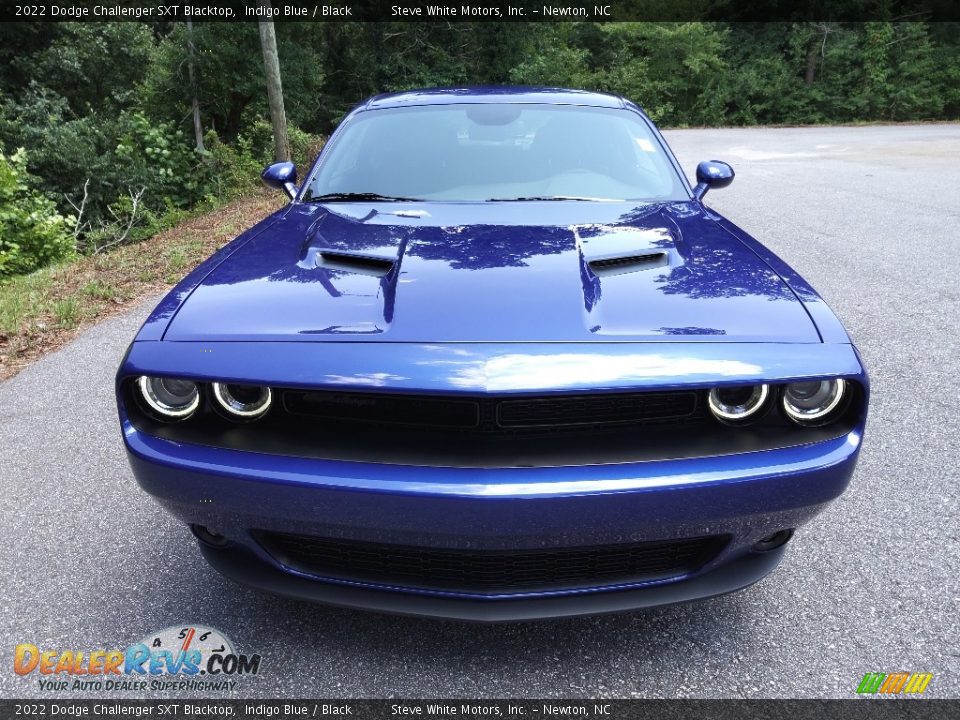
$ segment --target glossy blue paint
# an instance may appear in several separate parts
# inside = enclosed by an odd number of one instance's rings
[[[725,188],[733,182],[735,175],[734,171],[727,163],[716,160],[710,160],[699,163],[696,170],[696,175],[698,183],[694,190],[694,198],[701,200],[705,196],[708,190]]]
[[[470,86],[459,88],[433,88],[382,94],[372,97],[358,106],[358,110],[371,110],[389,108],[431,105],[470,103],[538,103],[558,105],[581,105],[614,108],[637,107],[625,99],[615,95],[590,91],[555,88],[512,86],[499,86],[477,87]]]
[[[361,388],[387,392],[421,392],[438,394],[609,391],[641,387],[649,390],[791,381],[823,377],[846,377],[865,384],[862,366],[852,345],[844,343],[697,343],[680,340],[654,343],[613,342],[599,343],[317,343],[221,341],[217,342],[134,342],[123,365],[123,375],[164,375],[173,372],[202,381],[214,380],[329,389]]]
[[[303,575],[279,564],[250,537],[251,529],[440,548],[502,549],[577,546],[658,540],[718,533],[730,534],[731,542],[714,560],[692,575],[671,579],[676,583],[708,576],[715,570],[751,557],[753,544],[776,531],[803,525],[846,489],[860,449],[860,430],[834,441],[760,453],[664,462],[584,467],[479,469],[429,468],[306,460],[174,444],[139,433],[124,419],[130,462],[141,485],[183,522],[201,524],[230,539],[234,553],[249,553],[267,567]],[[590,591],[579,589],[492,595],[395,588],[395,596],[382,601],[388,609],[413,613],[405,599],[411,595],[443,595],[489,603],[524,598],[581,595]],[[596,593],[612,594],[644,588],[649,582],[597,588]],[[337,578],[307,577],[331,586],[357,584]],[[454,607],[443,612],[449,617],[473,617]],[[386,589],[366,582],[365,588]],[[631,602],[644,605],[643,595]]]
[[[251,227],[201,263],[172,288],[148,317],[139,331],[136,339],[142,341],[161,340],[169,322],[190,295],[209,273],[237,250],[279,220],[284,211],[278,211]]]
[[[644,493],[646,521],[683,523],[703,521],[703,506],[676,502],[675,489],[738,489],[743,482],[759,482],[750,494],[733,493],[724,503],[734,505],[733,517],[750,509],[751,513],[775,512],[830,501],[844,489],[861,441],[860,430],[830,441],[747,454],[596,466],[473,468],[410,466],[285,457],[176,443],[139,432],[124,418],[123,431],[133,456],[181,474],[175,486],[166,472],[143,468],[140,479],[152,472],[157,479],[148,489],[158,496],[170,495],[169,500],[205,497],[209,479],[244,480],[254,484],[245,491],[219,501],[219,510],[236,513],[283,507],[283,503],[270,503],[267,496],[276,484],[338,491],[367,491],[388,495],[400,493],[421,499],[429,497],[488,498],[572,498],[584,496],[611,497],[625,493]],[[482,530],[491,539],[541,534],[548,517],[541,515],[540,520],[509,528],[489,517]],[[591,533],[640,531],[634,524],[638,516],[635,509],[598,516]],[[440,534],[439,519],[404,515],[395,521],[426,536]],[[317,517],[304,518],[301,505],[293,503],[284,508],[283,521],[312,527]],[[564,522],[572,525],[566,532],[576,535],[582,529],[572,515],[548,519],[557,531]],[[247,493],[263,493],[264,504],[241,506]],[[450,532],[463,521],[461,517],[448,517],[442,523]],[[345,517],[327,510],[327,524]],[[777,484],[785,478],[793,478],[792,490]],[[826,473],[819,481],[805,479],[809,473]],[[541,512],[546,506],[531,505],[531,512]],[[189,473],[209,476],[207,480],[189,477]],[[778,487],[766,493],[764,482]]]
[[[694,203],[636,206],[620,203],[403,203],[295,204],[280,221],[241,248],[207,275],[168,327],[164,339],[178,341],[363,341],[373,338],[396,342],[605,341],[820,342],[819,335],[797,296],[769,265]],[[602,278],[590,268],[591,260],[664,250],[666,265]],[[382,278],[323,264],[321,256],[327,252],[379,257],[395,264]]]
[[[294,163],[287,161],[283,161],[272,164],[263,170],[261,177],[262,181],[271,188],[283,190],[288,194],[291,199],[296,195],[297,190],[296,186],[297,176],[297,171]]]
[[[236,567],[253,557],[265,569],[256,584],[291,592],[277,577],[327,588],[349,584],[340,579],[307,577],[282,565],[254,540],[250,530],[270,530],[431,547],[491,549],[578,546],[729,533],[729,545],[699,572],[667,581],[703,596],[749,584],[776,563],[752,563],[754,543],[779,529],[799,527],[844,490],[855,467],[866,420],[867,377],[861,359],[836,317],[812,288],[782,260],[739,228],[700,203],[656,129],[653,133],[690,195],[689,200],[665,203],[585,202],[292,202],[228,244],[179,283],[145,322],[118,371],[118,402],[124,441],[137,482],[182,521],[206,526],[228,538],[232,561],[216,562],[218,568]],[[140,430],[131,422],[120,387],[125,379],[143,374],[293,387],[439,395],[596,393],[784,382],[825,377],[845,378],[862,386],[864,403],[850,432],[833,439],[763,451],[681,459],[571,466],[457,468],[309,459],[172,442]],[[632,103],[616,96],[554,89],[466,88],[402,93],[373,97],[348,116],[390,108],[449,103],[542,103],[595,105],[645,115]],[[606,594],[617,608],[690,598],[638,584],[532,593],[539,598]],[[713,160],[697,174],[700,184],[721,188],[733,179],[730,167]],[[594,262],[633,256],[656,257],[649,266],[603,271]],[[762,569],[731,575],[717,586],[706,579],[746,563]],[[269,182],[284,188],[291,168],[272,166]],[[392,588],[388,596],[438,595],[432,591]],[[341,601],[381,609],[393,601],[347,600]],[[514,602],[519,596],[509,594],[473,600]],[[322,171],[325,149],[306,178]],[[444,608],[438,615],[474,617]]]
[[[271,164],[261,173],[261,178],[266,185],[275,189],[284,189],[288,183],[296,183],[297,177],[297,171],[294,163],[286,161]]]

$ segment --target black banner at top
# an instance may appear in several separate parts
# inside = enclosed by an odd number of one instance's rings
[[[487,0],[434,2],[419,0],[274,0],[268,9],[256,0],[8,0],[0,0],[0,20],[13,22],[130,21],[154,23],[192,20],[196,22],[211,21],[252,22],[269,18],[277,22],[537,22],[706,21],[740,22],[803,21],[836,21],[841,22],[896,21],[960,22],[960,3],[955,0],[589,0],[562,0],[555,2],[540,0]]]

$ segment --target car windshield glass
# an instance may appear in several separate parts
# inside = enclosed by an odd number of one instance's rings
[[[591,107],[536,104],[464,104],[362,111],[343,127],[308,187],[303,199],[330,202],[414,199],[448,201],[616,200],[664,201],[689,199],[678,175],[655,137],[640,116],[628,110]]]

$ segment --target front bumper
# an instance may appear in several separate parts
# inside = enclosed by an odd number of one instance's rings
[[[782,449],[715,457],[608,465],[543,468],[449,468],[400,466],[285,457],[175,443],[142,433],[123,417],[124,435],[132,468],[140,485],[183,522],[203,526],[227,539],[225,548],[201,547],[210,564],[229,577],[279,594],[375,610],[473,620],[513,620],[615,611],[697,599],[733,591],[757,581],[778,564],[784,548],[758,553],[753,546],[771,533],[803,525],[847,487],[862,440],[860,429],[833,440]],[[433,590],[315,576],[283,565],[254,539],[253,530],[432,548],[492,550],[590,546],[725,535],[731,538],[722,551],[695,572],[652,581],[543,591],[490,594]]]
[[[184,523],[202,526],[225,538],[225,547],[202,547],[211,565],[230,577],[281,594],[377,610],[477,620],[508,620],[615,611],[707,597],[745,587],[775,568],[784,548],[757,553],[756,543],[776,532],[800,527],[844,491],[853,473],[865,426],[867,379],[857,352],[850,344],[705,343],[489,344],[431,345],[392,343],[386,356],[359,342],[329,343],[218,343],[134,342],[117,377],[176,372],[195,379],[346,389],[373,387],[388,392],[456,394],[605,391],[639,388],[653,390],[710,385],[719,377],[730,383],[787,382],[810,377],[849,377],[864,387],[864,406],[857,425],[845,435],[792,447],[678,459],[528,467],[441,467],[311,458],[212,447],[163,439],[136,429],[126,415],[120,395],[120,421],[131,465],[139,484]],[[257,539],[259,532],[292,534],[362,543],[481,553],[604,546],[724,536],[727,544],[708,561],[686,572],[634,582],[582,584],[538,590],[427,589],[422,586],[309,572],[278,560]]]
[[[201,551],[211,566],[227,577],[259,589],[295,598],[370,611],[476,622],[513,622],[618,612],[708,598],[742,589],[756,582],[776,568],[785,553],[785,546],[763,553],[747,554],[683,581],[633,586],[625,589],[552,595],[489,599],[430,594],[417,594],[380,588],[321,582],[285,571],[240,547],[216,548],[200,543]]]

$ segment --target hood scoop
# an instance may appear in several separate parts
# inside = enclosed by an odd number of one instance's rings
[[[669,263],[669,254],[665,251],[655,251],[636,254],[599,258],[588,261],[588,265],[593,272],[600,277],[634,272],[659,268],[665,266]]]
[[[671,249],[675,247],[674,236],[665,228],[641,228],[607,226],[577,227],[577,235],[584,261],[591,273],[600,278],[649,270],[669,266],[671,259]]]
[[[389,274],[396,262],[393,258],[347,252],[341,250],[323,249],[318,252],[316,262],[317,266],[330,270],[348,272],[378,277],[383,277]]]

